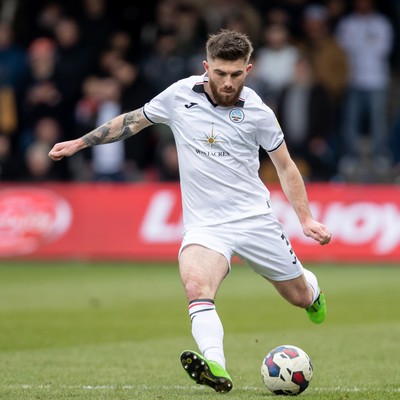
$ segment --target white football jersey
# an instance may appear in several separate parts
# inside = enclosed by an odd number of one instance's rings
[[[204,90],[204,83],[207,78],[205,74],[184,79],[173,84],[146,104],[143,109],[146,118],[154,124],[161,123],[168,125],[173,132],[178,153],[184,225],[185,229],[198,226],[214,225],[270,212],[269,200],[270,194],[258,175],[259,165],[259,145],[269,152],[275,150],[283,143],[284,139],[282,131],[273,112],[252,89],[244,86],[239,100],[234,107],[224,107],[214,104]]]

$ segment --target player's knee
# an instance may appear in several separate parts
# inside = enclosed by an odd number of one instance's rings
[[[184,287],[187,298],[190,300],[196,299],[203,298],[206,296],[205,291],[206,293],[206,289],[203,284],[195,280],[191,280],[184,283]]]

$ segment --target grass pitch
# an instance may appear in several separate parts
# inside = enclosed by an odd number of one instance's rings
[[[400,399],[400,268],[392,266],[327,266],[310,267],[317,275],[327,297],[328,317],[323,325],[315,325],[308,321],[304,311],[287,304],[267,282],[242,265],[233,265],[233,270],[221,288],[216,301],[217,308],[225,328],[225,347],[229,370],[234,382],[234,390],[223,395],[192,383],[180,365],[179,354],[186,348],[197,350],[191,335],[187,306],[176,265],[160,265],[99,264],[79,263],[43,263],[27,264],[2,262],[0,268],[0,399],[8,400],[77,399],[133,400],[210,399],[224,398],[249,400],[276,398],[263,387],[260,375],[261,361],[269,350],[280,344],[292,344],[303,348],[310,356],[314,365],[314,375],[310,387],[299,396],[304,399],[342,400],[347,399],[373,400]]]

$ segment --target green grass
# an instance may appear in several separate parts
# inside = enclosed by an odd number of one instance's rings
[[[180,366],[179,353],[186,348],[197,350],[191,335],[186,303],[176,265],[152,265],[61,263],[25,264],[1,262],[0,270],[0,399],[9,400],[73,399],[126,400],[216,399],[222,396],[230,399],[257,400],[275,398],[263,386],[260,376],[260,366],[264,355],[276,345],[293,344],[302,348],[310,355],[315,369],[311,386],[301,395],[302,399],[352,399],[373,400],[400,399],[400,268],[385,266],[325,266],[312,267],[327,295],[328,317],[325,323],[319,326],[308,321],[304,311],[287,304],[268,283],[243,266],[237,264],[219,291],[216,304],[225,328],[225,347],[229,371],[234,381],[234,390],[225,396],[193,384]]]

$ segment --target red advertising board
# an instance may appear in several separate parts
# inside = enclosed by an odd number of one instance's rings
[[[180,191],[177,184],[38,184],[33,185],[0,185],[0,258],[48,259],[131,260],[147,260],[151,261],[176,260],[181,240],[182,226]],[[304,236],[296,216],[279,188],[270,186],[272,207],[284,226],[298,257],[305,261],[400,262],[400,189],[395,186],[365,186],[334,184],[309,184],[307,188],[311,207],[316,218],[329,227],[333,234],[331,245],[321,246]]]

